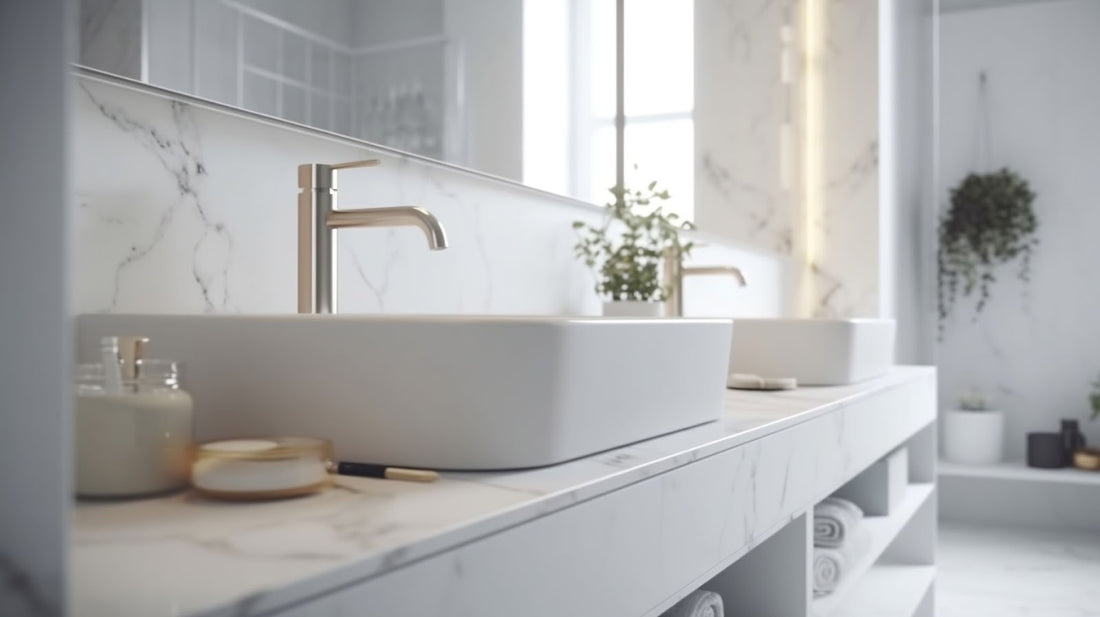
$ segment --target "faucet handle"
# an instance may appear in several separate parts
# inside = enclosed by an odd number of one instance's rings
[[[336,185],[336,170],[376,166],[381,164],[381,160],[375,159],[369,159],[329,165],[325,164],[302,164],[298,166],[298,183],[299,189],[310,190],[327,190],[334,189]]]
[[[330,170],[339,170],[343,169],[367,167],[377,166],[381,164],[381,160],[377,159],[371,159],[369,160],[362,160],[330,165]]]

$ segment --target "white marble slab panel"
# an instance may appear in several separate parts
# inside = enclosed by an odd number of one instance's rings
[[[814,317],[880,317],[879,290],[880,243],[893,240],[880,213],[879,124],[879,3],[875,0],[843,0],[823,3],[825,47],[822,68],[822,151],[820,155],[824,186],[820,188],[823,208],[810,223],[820,249],[813,257],[810,272],[813,288],[810,306]]]
[[[359,144],[261,121],[86,75],[78,78],[75,89],[75,186],[79,206],[75,218],[75,303],[77,312],[294,312],[296,305],[296,166],[302,163],[381,158],[383,166],[341,173],[340,196],[344,208],[417,204],[434,211],[446,228],[452,247],[442,252],[430,252],[416,229],[341,230],[339,262],[340,309],[353,312],[500,314],[596,314],[601,309],[590,272],[574,258],[572,220],[598,221],[601,211],[583,203],[416,159],[373,150]],[[695,263],[738,265],[751,283],[740,290],[716,276],[690,281],[685,302],[693,315],[778,315],[787,312],[790,261],[781,255],[733,245],[714,236],[703,236]]]
[[[696,216],[701,227],[748,244],[788,255],[793,254],[800,226],[797,125],[801,107],[798,100],[799,44],[796,36],[798,0],[698,0],[695,4],[695,129]]]

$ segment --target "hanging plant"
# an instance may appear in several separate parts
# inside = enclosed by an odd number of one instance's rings
[[[1023,178],[1008,168],[990,173],[969,175],[951,191],[951,206],[940,223],[938,264],[939,284],[939,314],[941,322],[949,315],[957,299],[978,294],[976,314],[981,312],[990,297],[991,288],[996,281],[995,273],[998,267],[1014,260],[1020,260],[1019,279],[1029,281],[1031,256],[1038,243],[1036,235],[1038,222],[1032,207],[1036,195]]]
[[[572,224],[579,236],[574,253],[595,273],[597,280],[595,291],[602,296],[613,301],[639,301],[658,302],[667,299],[668,287],[661,284],[659,266],[667,251],[680,258],[688,256],[694,244],[690,242],[681,242],[678,232],[695,228],[690,222],[680,221],[678,215],[664,212],[660,203],[669,199],[668,190],[658,190],[655,180],[643,190],[627,190],[610,189],[615,200],[605,205],[606,216],[599,226],[576,221]],[[616,239],[610,233],[613,225],[622,230]],[[649,210],[645,215],[638,210]]]

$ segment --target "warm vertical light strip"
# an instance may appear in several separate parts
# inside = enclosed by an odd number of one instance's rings
[[[805,52],[804,66],[805,70],[803,180],[805,262],[807,266],[813,265],[819,258],[818,225],[821,214],[823,198],[822,167],[823,148],[822,127],[823,102],[822,84],[824,24],[824,0],[805,0],[804,40]]]
[[[824,200],[823,165],[824,148],[823,127],[824,103],[823,83],[825,11],[825,0],[802,0],[804,4],[803,27],[803,57],[802,178],[803,269],[800,284],[799,304],[802,317],[812,317],[816,314],[815,284],[816,280],[815,271],[819,263],[821,247],[821,221]]]

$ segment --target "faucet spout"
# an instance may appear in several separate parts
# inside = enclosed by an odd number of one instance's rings
[[[740,269],[733,266],[708,266],[686,267],[682,265],[682,256],[669,251],[664,254],[664,281],[667,288],[667,297],[665,301],[665,316],[680,317],[683,313],[683,277],[691,275],[728,275],[733,277],[741,287],[746,286],[747,282]]]
[[[333,230],[358,227],[391,227],[410,226],[419,228],[424,234],[431,250],[441,250],[448,247],[445,230],[434,215],[424,208],[417,206],[401,206],[397,207],[371,208],[340,210],[331,210],[328,214],[326,222],[328,228]]]
[[[448,243],[444,228],[433,214],[422,207],[412,206],[342,210],[337,206],[337,171],[347,169],[379,165],[378,159],[332,165],[322,164],[305,164],[298,167],[298,312],[306,314],[324,314],[337,312],[337,230],[345,228],[366,227],[417,227],[423,232],[431,250],[447,249]]]
[[[740,287],[746,286],[747,282],[740,269],[734,266],[701,266],[699,267],[685,267],[681,268],[681,276],[696,275],[728,275],[733,277],[738,283]]]

